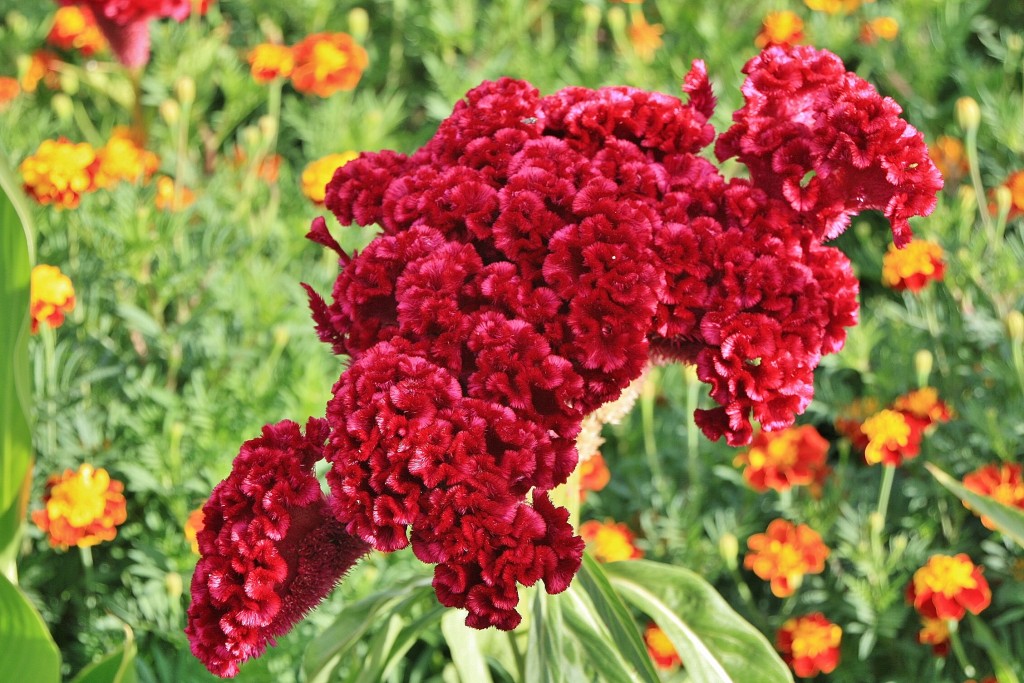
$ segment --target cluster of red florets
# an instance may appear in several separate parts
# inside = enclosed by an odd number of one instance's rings
[[[696,61],[683,86],[690,102],[626,87],[568,88],[544,98],[528,83],[505,78],[473,89],[427,144],[410,157],[393,152],[367,153],[339,169],[327,187],[325,204],[343,224],[380,225],[383,233],[351,259],[330,235],[323,219],[315,221],[309,238],[338,252],[342,267],[329,303],[308,287],[318,335],[352,362],[338,380],[327,408],[330,510],[348,533],[382,552],[411,545],[418,559],[436,564],[434,586],[442,604],[467,608],[471,626],[511,629],[519,623],[517,586],[543,580],[549,593],[565,589],[580,566],[583,543],[547,496],[576,466],[575,438],[586,415],[618,395],[653,360],[693,362],[719,408],[697,411],[697,421],[707,436],[737,445],[750,441],[752,418],[768,431],[789,426],[812,398],[812,374],[822,355],[839,349],[857,314],[857,281],[844,254],[820,242],[841,232],[852,213],[871,208],[884,210],[899,241],[907,238],[907,217],[930,211],[941,183],[919,133],[898,118],[899,107],[843,68],[836,56],[807,47],[770,48],[747,65],[746,104],[715,148],[720,160],[735,156],[750,169],[750,179],[726,179],[700,152],[715,139],[709,120],[715,103],[703,63]]]

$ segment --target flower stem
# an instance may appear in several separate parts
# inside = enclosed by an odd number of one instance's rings
[[[978,126],[968,126],[965,132],[965,144],[972,184],[977,198],[979,214],[986,231],[991,235],[993,228],[992,219],[989,213],[984,187],[981,179],[977,143]]]
[[[970,678],[974,677],[976,673],[975,667],[969,661],[966,655],[958,630],[959,623],[955,620],[949,620],[949,635],[950,645],[955,657],[963,670],[965,675]]]
[[[894,480],[894,476],[896,467],[893,465],[884,465],[878,504],[876,511],[881,520],[881,525],[883,529],[892,488]]]
[[[94,562],[90,546],[79,546],[80,555],[83,567],[83,572],[85,603],[88,613],[90,623],[96,601],[93,591]]]

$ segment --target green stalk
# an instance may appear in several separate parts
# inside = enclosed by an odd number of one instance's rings
[[[876,512],[881,521],[880,527],[884,529],[884,525],[887,513],[894,477],[896,467],[892,465],[884,465],[878,504]]]
[[[958,630],[959,622],[955,620],[948,620],[949,637],[951,648],[966,677],[973,678],[976,673],[976,669],[969,661],[966,655]]]

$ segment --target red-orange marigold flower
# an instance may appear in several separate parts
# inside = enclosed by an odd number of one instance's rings
[[[949,623],[947,619],[922,617],[922,627],[918,633],[917,638],[918,642],[922,644],[931,645],[935,655],[942,657],[947,655],[949,651]]]
[[[649,655],[657,668],[667,670],[674,669],[681,665],[681,660],[674,646],[662,629],[653,623],[649,623],[645,629],[643,636]]]
[[[797,14],[788,10],[770,12],[763,18],[761,30],[755,40],[755,44],[759,47],[764,47],[772,45],[791,45],[800,42],[803,38],[803,21]]]
[[[810,678],[820,673],[831,673],[839,663],[840,653],[839,648],[843,630],[818,611],[807,615],[793,618],[786,621],[778,631],[776,637],[776,645],[783,658],[797,676]]]
[[[199,547],[197,538],[198,534],[204,527],[204,521],[205,519],[202,506],[192,511],[189,515],[184,525],[184,535],[190,544],[193,553],[199,554]]]
[[[912,239],[905,247],[899,249],[891,245],[884,256],[882,266],[882,282],[896,291],[908,290],[912,292],[921,291],[929,281],[941,281],[944,275],[943,249],[938,244],[925,240]]]
[[[800,584],[804,575],[820,573],[824,570],[825,562],[830,552],[818,533],[806,525],[795,525],[782,518],[771,521],[765,533],[752,535],[747,542],[750,551],[744,559],[744,567],[751,570],[761,579],[770,581],[771,591],[777,597],[786,597],[793,594]]]
[[[95,175],[99,164],[95,150],[87,143],[74,143],[62,137],[56,140],[44,140],[35,153],[23,160],[19,167],[25,191],[42,204],[54,204],[59,207],[74,208],[78,206],[82,194],[95,190]]]
[[[284,45],[263,43],[254,47],[247,56],[253,78],[259,83],[268,83],[277,78],[284,78],[290,76],[295,66],[295,59],[291,48]]]
[[[293,47],[294,67],[291,76],[293,85],[299,92],[316,94],[321,97],[326,97],[340,90],[351,90],[355,87],[368,63],[367,52],[347,33],[316,33],[308,36]]]
[[[856,399],[839,413],[835,420],[835,427],[838,432],[849,440],[854,448],[859,451],[863,451],[867,445],[868,441],[867,437],[860,428],[866,419],[877,412],[879,408],[879,402],[873,397],[864,397]]]
[[[969,168],[965,150],[962,142],[957,138],[943,135],[938,137],[929,147],[929,155],[946,182],[947,187],[951,186],[962,177],[968,173]],[[1024,206],[1024,197],[1022,197],[1022,206]]]
[[[331,181],[336,170],[359,156],[352,150],[339,153],[331,154],[311,162],[305,167],[301,175],[301,188],[304,195],[316,204],[320,205],[324,203],[327,183]]]
[[[21,89],[18,82],[15,78],[4,76],[0,76],[0,111],[4,110],[9,103],[17,97]]]
[[[1024,214],[1024,170],[1019,170],[1010,174],[1004,184],[1011,192],[1012,201],[1009,216],[1011,218]]]
[[[898,410],[885,409],[871,417],[862,424],[861,430],[868,440],[864,450],[864,456],[867,463],[871,465],[880,463],[897,466],[907,459],[912,459],[919,454],[923,423]]]
[[[635,537],[629,528],[624,524],[608,520],[601,522],[593,520],[582,523],[579,529],[580,534],[594,558],[602,562],[613,562],[623,560],[642,558],[643,552],[635,546]]]
[[[928,429],[938,423],[948,422],[952,417],[952,411],[948,405],[939,398],[937,389],[933,387],[924,387],[901,396],[894,400],[892,408],[920,421],[923,429]]]
[[[95,184],[99,187],[108,187],[120,181],[135,182],[148,180],[159,167],[159,157],[154,153],[145,149],[138,141],[136,137],[128,127],[119,126],[114,129],[108,142],[97,151],[98,165],[95,176]]]
[[[58,9],[54,17],[53,24],[46,38],[47,42],[59,48],[66,50],[78,49],[85,56],[90,56],[104,49],[108,44],[100,29],[90,8],[86,5],[68,5]]]
[[[963,482],[965,487],[975,492],[992,498],[1005,505],[1018,508],[1024,510],[1024,481],[1022,481],[1022,465],[1013,463],[987,465],[965,476]],[[989,517],[982,515],[980,520],[984,526],[991,530],[995,529],[995,525]],[[964,506],[970,509],[970,505],[964,500]]]
[[[610,480],[610,472],[602,455],[599,451],[595,453],[579,464],[580,470],[580,478],[581,500],[587,491],[597,492],[602,490],[606,487]]]
[[[649,24],[642,12],[638,12],[631,15],[631,21],[627,31],[630,42],[636,55],[644,62],[652,62],[655,53],[663,44],[662,36],[665,30],[661,23]]]
[[[991,603],[991,591],[982,573],[982,568],[973,564],[968,555],[961,553],[955,556],[933,555],[923,567],[917,570],[907,588],[907,601],[913,605],[924,618],[961,620],[967,611],[977,615]]]
[[[813,426],[806,425],[773,432],[760,432],[754,438],[749,449],[737,456],[733,464],[746,467],[743,472],[744,479],[757,491],[765,491],[770,488],[781,492],[796,486],[812,486],[821,483],[829,470],[825,463],[829,444]]]
[[[31,56],[21,80],[21,88],[26,92],[35,92],[41,80],[47,88],[53,90],[60,88],[59,72],[55,69],[59,59],[55,53],[45,50],[37,50]]]
[[[126,521],[126,501],[123,495],[123,484],[111,478],[104,468],[94,469],[90,464],[82,464],[78,471],[67,470],[61,475],[51,476],[47,482],[43,500],[45,508],[32,512],[32,521],[49,535],[50,544],[55,547],[66,548],[70,546],[89,547],[115,538],[117,526]]]
[[[177,188],[177,195],[176,192],[175,182],[172,178],[165,176],[160,176],[156,182],[156,193],[154,201],[157,208],[166,211],[178,211],[188,207],[195,201],[195,196],[191,189],[184,186]]]
[[[879,40],[892,41],[897,37],[899,30],[899,24],[893,17],[883,16],[864,22],[861,26],[859,37],[860,41],[865,44],[871,45],[875,43]]]
[[[65,314],[73,310],[75,306],[75,293],[71,280],[55,266],[40,264],[33,267],[31,274],[30,295],[31,333],[37,333],[40,324],[45,323],[54,328],[60,327],[64,320]]]

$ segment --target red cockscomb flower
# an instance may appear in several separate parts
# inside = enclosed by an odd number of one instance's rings
[[[800,427],[792,427],[776,432],[759,432],[754,438],[749,449],[736,457],[734,464],[744,466],[743,477],[756,491],[765,491],[770,488],[781,492],[796,486],[820,486],[828,472],[826,461],[829,444],[813,426],[805,425]]]
[[[528,83],[505,78],[471,90],[423,147],[409,157],[395,152],[364,153],[333,172],[323,202],[342,224],[379,225],[382,233],[355,257],[345,254],[319,217],[308,237],[338,253],[341,269],[329,301],[308,289],[319,338],[350,358],[326,409],[329,511],[346,533],[385,553],[409,546],[420,560],[435,565],[433,585],[441,604],[467,608],[469,626],[511,629],[519,623],[517,587],[542,581],[551,594],[566,589],[580,565],[584,544],[547,493],[566,480],[578,462],[574,442],[585,416],[621,393],[655,359],[693,363],[719,407],[695,415],[706,435],[740,445],[750,441],[754,419],[769,431],[787,428],[812,399],[814,370],[823,355],[837,351],[857,314],[857,281],[845,256],[821,240],[839,234],[856,211],[877,207],[890,218],[897,240],[906,241],[908,217],[930,211],[940,182],[919,134],[899,118],[900,109],[844,68],[836,56],[808,48],[769,48],[747,65],[746,104],[715,148],[720,160],[735,156],[751,170],[749,179],[726,179],[702,152],[716,136],[709,122],[715,102],[703,63],[695,62],[683,85],[690,101],[627,87],[567,88],[545,98]],[[191,626],[193,649],[212,669],[226,672],[223,631]],[[228,509],[215,497],[207,506],[208,524],[248,524],[251,506]],[[192,624],[219,624],[224,611],[208,599],[190,613]],[[257,649],[230,640],[236,654],[254,655]],[[245,642],[256,642],[267,628],[251,628]],[[236,464],[236,479],[257,462]],[[296,45],[296,79],[304,59]],[[287,624],[273,621],[275,635]]]
[[[819,612],[787,620],[776,634],[776,647],[797,676],[805,678],[813,677],[821,673],[831,673],[837,667],[840,656],[839,647],[843,630]]]
[[[924,618],[961,620],[968,611],[977,615],[991,603],[991,591],[982,573],[982,568],[973,564],[966,554],[961,553],[955,556],[933,555],[924,566],[916,571],[907,587],[907,600]]]

